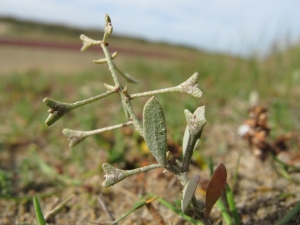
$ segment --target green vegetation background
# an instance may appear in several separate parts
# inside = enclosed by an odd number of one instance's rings
[[[138,134],[126,129],[109,132],[89,138],[73,149],[68,148],[68,142],[61,132],[63,128],[89,130],[117,124],[126,121],[118,96],[112,96],[76,110],[66,116],[50,127],[46,127],[44,121],[48,115],[47,108],[42,102],[44,97],[49,97],[62,102],[75,102],[105,92],[104,83],[113,84],[106,65],[93,65],[92,60],[104,57],[101,50],[84,53],[75,50],[43,49],[36,50],[32,47],[0,46],[0,94],[0,155],[1,160],[0,171],[1,198],[13,198],[30,195],[30,191],[42,192],[49,187],[63,186],[65,182],[73,184],[101,171],[101,164],[107,161],[123,163],[123,167],[133,167],[139,164],[146,158],[151,158],[144,149]],[[255,92],[259,93],[259,103],[269,109],[273,136],[290,131],[299,130],[300,126],[300,63],[300,45],[295,45],[283,50],[273,47],[265,58],[259,58],[252,56],[246,59],[223,54],[211,53],[179,46],[173,46],[163,43],[149,43],[142,40],[112,36],[109,41],[111,48],[121,50],[115,62],[121,70],[140,80],[141,84],[128,84],[121,78],[123,84],[128,85],[129,94],[178,85],[197,71],[199,75],[199,86],[203,93],[201,100],[180,94],[168,94],[156,96],[164,108],[169,134],[168,139],[179,151],[185,126],[184,109],[194,110],[201,105],[206,105],[206,115],[208,123],[203,134],[203,142],[212,137],[209,132],[210,125],[227,124],[238,127],[246,117],[250,93]],[[1,38],[32,41],[40,41],[80,45],[79,35],[83,33],[92,38],[101,39],[103,34],[95,30],[84,30],[27,22],[22,22],[2,17],[0,24],[2,28]],[[149,98],[142,98],[133,101],[136,113],[141,118],[143,105]],[[32,66],[26,66],[27,61],[31,62],[38,59],[43,63]],[[36,55],[35,51],[41,51],[40,55]],[[53,61],[59,61],[54,66]],[[48,179],[43,179],[46,173]],[[65,177],[59,180],[60,175]]]

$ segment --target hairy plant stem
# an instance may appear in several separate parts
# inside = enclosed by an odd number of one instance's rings
[[[109,131],[127,126],[131,125],[134,123],[130,120],[128,122],[112,126],[106,127],[99,129],[88,131],[73,130],[65,128],[62,132],[65,136],[67,136],[70,142],[69,141],[69,146],[72,147],[73,147],[78,144],[82,141],[89,136],[102,133],[108,131]]]
[[[49,113],[50,113],[48,117],[45,122],[47,126],[50,126],[62,117],[71,111],[75,109],[84,105],[89,104],[103,98],[108,96],[116,92],[118,90],[108,90],[108,91],[102,94],[80,101],[78,101],[74,103],[67,103],[59,102],[55,100],[48,98],[46,98],[42,101],[50,108]]]
[[[89,98],[84,100],[75,102],[70,105],[74,108],[72,109],[74,109],[79,107],[85,105],[89,104],[103,98],[108,96],[116,92],[116,90],[109,90],[111,91],[106,91],[105,93]]]
[[[141,124],[138,120],[135,114],[131,105],[130,100],[125,94],[124,92],[124,88],[122,88],[122,86],[119,81],[116,72],[116,68],[113,62],[109,52],[107,48],[104,43],[100,43],[101,46],[105,55],[109,69],[111,72],[116,87],[120,87],[118,91],[122,100],[125,112],[129,112],[128,113],[133,122],[133,124],[136,130],[139,131],[141,136],[143,136],[143,129]]]
[[[105,173],[105,178],[106,178],[102,185],[105,187],[108,187],[113,185],[121,181],[127,177],[143,172],[162,167],[160,164],[154,164],[143,167],[138,168],[130,170],[124,170],[118,169],[114,167],[107,163],[103,163],[102,167]]]
[[[184,159],[183,157],[182,167],[181,171],[183,172],[187,172],[189,168],[190,163],[196,143],[199,138],[197,135],[190,134],[187,145],[185,152]]]
[[[176,92],[188,94],[192,95],[194,97],[199,98],[202,96],[202,92],[201,91],[198,87],[197,81],[198,79],[198,74],[196,71],[191,77],[179,85],[178,85],[174,87],[166,88],[158,90],[150,91],[141,93],[133,94],[129,96],[130,98],[131,99],[139,97],[143,97],[153,95],[165,93],[174,93]]]
[[[179,92],[178,87],[169,87],[171,88],[166,88],[158,90],[156,90],[140,93],[132,94],[130,95],[130,99],[136,98],[140,97],[151,96],[159,94],[168,93],[175,92]]]
[[[187,173],[185,172],[181,172],[181,167],[178,163],[177,161],[174,162],[167,165],[169,166],[165,167],[166,170],[173,173],[180,181],[184,188],[187,185],[190,180],[187,176]],[[210,222],[204,220],[203,213],[199,210],[201,210],[201,208],[198,203],[196,198],[194,194],[191,202],[192,204],[195,212],[195,216],[196,214],[198,218],[199,219],[206,225],[210,224]]]
[[[130,125],[133,123],[132,121],[128,121],[128,122],[112,126],[110,126],[99,129],[87,131],[82,131],[86,137],[87,136],[88,136],[101,133],[108,131],[109,131],[120,128]]]

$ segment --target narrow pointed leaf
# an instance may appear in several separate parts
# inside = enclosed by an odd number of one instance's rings
[[[227,176],[227,172],[225,167],[223,163],[220,163],[218,167],[216,169],[208,185],[206,195],[205,209],[204,214],[204,218],[207,219],[213,206],[219,198],[224,190],[224,189],[226,185]]]
[[[161,106],[159,102],[153,97],[149,100],[148,100],[144,107],[143,116],[143,123],[144,135],[145,141],[149,149],[152,154],[160,164],[164,167],[167,165],[166,153],[167,147],[167,137],[166,124],[163,111]]]
[[[236,225],[240,225],[242,224],[238,214],[234,200],[233,193],[228,184],[226,184],[226,189],[225,187],[226,193],[226,197],[228,204],[229,208],[234,219]]]
[[[37,197],[35,196],[33,196],[34,207],[38,223],[38,225],[46,225],[46,224],[41,208]]]
[[[181,203],[182,212],[184,212],[188,206],[191,201],[193,197],[197,186],[200,178],[200,175],[195,175],[188,183],[183,190],[182,205]]]
[[[294,207],[279,221],[274,225],[284,225],[291,221],[300,211],[300,201],[298,201]]]
[[[132,209],[124,214],[122,216],[111,223],[108,225],[113,225],[118,223],[120,221],[126,217],[140,208],[147,204],[147,202],[145,201],[139,201],[134,204]]]
[[[137,79],[131,76],[131,75],[127,73],[123,73],[121,74],[128,82],[135,83],[139,83],[141,82]]]
[[[129,82],[134,83],[140,83],[140,81],[132,77],[130,74],[122,72],[118,67],[115,67],[118,72]]]

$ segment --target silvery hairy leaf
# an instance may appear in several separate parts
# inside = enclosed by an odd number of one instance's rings
[[[161,106],[159,102],[153,97],[148,100],[144,107],[143,114],[143,122],[144,138],[147,145],[149,149],[152,154],[160,164],[164,167],[167,165],[166,153],[167,145],[167,137],[166,124],[164,114]]]

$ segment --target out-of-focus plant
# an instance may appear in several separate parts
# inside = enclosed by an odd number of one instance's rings
[[[181,203],[182,212],[206,224],[211,224],[208,217],[213,206],[220,196],[224,189],[226,184],[227,174],[225,167],[222,163],[217,167],[208,185],[205,204],[196,199],[194,194],[200,178],[199,174],[189,179],[187,175],[193,153],[198,143],[206,123],[204,106],[198,107],[193,114],[187,110],[184,111],[187,122],[187,126],[183,138],[183,161],[181,162],[174,157],[167,149],[167,132],[166,123],[162,107],[153,95],[178,92],[192,95],[193,97],[200,98],[202,94],[197,83],[198,77],[198,73],[194,73],[191,77],[184,82],[174,87],[133,94],[129,94],[127,86],[124,86],[120,83],[118,75],[120,75],[133,84],[140,82],[128,74],[123,72],[114,64],[113,59],[117,57],[117,52],[110,54],[107,48],[108,44],[107,40],[113,29],[110,18],[106,13],[105,18],[105,30],[103,40],[94,40],[84,35],[79,36],[83,43],[82,51],[99,44],[104,52],[105,58],[92,61],[98,64],[107,64],[115,85],[104,84],[106,92],[94,97],[72,103],[62,103],[49,98],[43,100],[46,105],[50,108],[48,117],[45,123],[49,126],[71,111],[79,107],[96,101],[113,94],[119,94],[127,120],[123,123],[103,128],[90,131],[81,131],[68,129],[64,129],[63,133],[70,140],[69,145],[72,147],[78,144],[86,138],[92,135],[98,134],[103,132],[128,126],[133,126],[140,134],[144,139],[150,151],[158,163],[130,170],[122,170],[114,167],[107,163],[102,164],[103,169],[106,174],[103,186],[108,187],[113,185],[132,175],[157,168],[163,168],[165,173],[169,172],[177,176],[183,186],[183,195]],[[152,96],[145,105],[143,111],[143,122],[139,121],[132,107],[131,103],[134,98]]]

